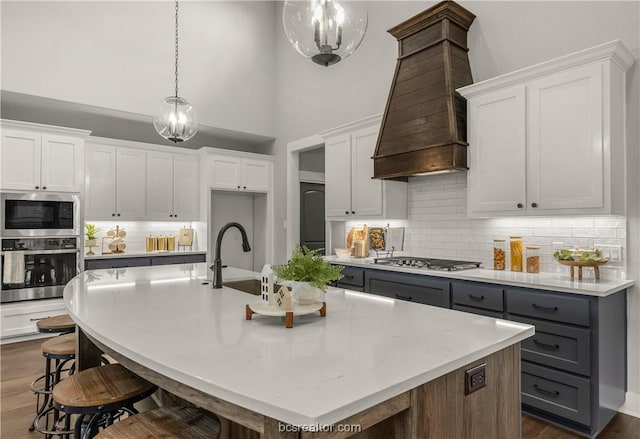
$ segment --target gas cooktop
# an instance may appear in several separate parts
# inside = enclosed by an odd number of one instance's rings
[[[480,267],[480,262],[461,261],[453,260],[426,258],[405,256],[396,257],[378,258],[374,259],[374,263],[380,265],[384,265],[400,267],[404,267],[428,269],[444,271],[455,271],[476,268]]]

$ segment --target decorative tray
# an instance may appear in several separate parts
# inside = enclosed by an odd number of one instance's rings
[[[292,310],[287,311],[279,308],[275,305],[270,305],[260,302],[249,305],[246,305],[246,320],[251,320],[254,313],[255,314],[270,316],[285,317],[285,328],[293,328],[293,315],[304,315],[319,312],[321,317],[326,317],[326,302],[318,302],[304,305],[296,304],[293,305]]]
[[[570,275],[572,279],[575,277],[575,267],[578,267],[578,280],[582,280],[582,267],[593,267],[596,280],[600,279],[600,274],[599,267],[608,263],[608,260],[606,259],[599,261],[575,261],[563,260],[557,259],[557,262],[562,265],[569,266],[570,268]]]

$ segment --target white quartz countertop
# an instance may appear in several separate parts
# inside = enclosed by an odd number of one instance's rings
[[[105,254],[85,255],[84,258],[87,259],[107,259],[122,258],[145,257],[157,257],[170,256],[189,255],[206,254],[206,251],[181,251],[161,252],[155,251],[153,252],[131,252],[117,253]]]
[[[439,277],[522,287],[602,297],[609,295],[633,285],[634,280],[590,279],[584,279],[580,281],[576,278],[572,280],[567,269],[567,273],[539,273],[535,274],[519,272],[493,270],[480,268],[457,271],[444,271],[374,264],[373,258],[355,258],[351,257],[341,258],[334,256],[328,256],[324,258],[336,264],[366,268]]]
[[[87,334],[130,359],[177,381],[242,407],[293,425],[331,424],[534,335],[533,326],[461,312],[332,288],[326,293],[327,315],[323,318],[317,314],[294,317],[294,328],[285,329],[283,318],[255,315],[251,321],[245,320],[245,305],[257,302],[259,297],[226,288],[216,290],[202,282],[209,272],[202,262],[187,270],[185,265],[85,271],[71,281],[64,290],[64,302],[71,316]],[[258,277],[256,272],[228,268],[223,270],[224,281]]]

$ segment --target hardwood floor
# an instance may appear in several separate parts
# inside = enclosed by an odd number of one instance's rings
[[[39,432],[29,432],[28,427],[33,418],[35,399],[29,388],[31,381],[42,373],[44,362],[39,348],[43,340],[35,340],[24,342],[0,345],[0,398],[0,439],[19,439],[44,438]],[[524,416],[522,422],[522,439],[570,439],[582,437],[531,417]],[[640,439],[640,419],[622,414],[618,414],[597,439]]]

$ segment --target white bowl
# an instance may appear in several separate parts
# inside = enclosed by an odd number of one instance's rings
[[[337,256],[340,257],[348,257],[352,254],[351,253],[352,250],[348,248],[334,248],[334,250]]]

